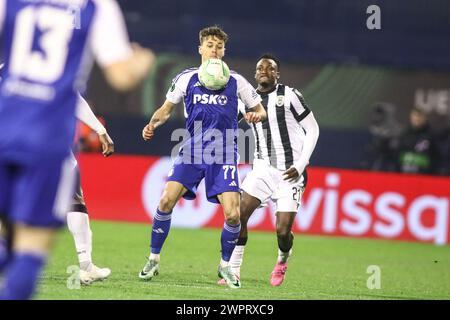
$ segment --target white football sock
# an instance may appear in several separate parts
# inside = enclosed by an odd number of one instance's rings
[[[242,264],[243,260],[245,245],[236,245],[233,251],[230,261],[231,268],[239,275],[240,271],[240,268]]]
[[[223,268],[229,265],[229,262],[225,261],[222,259],[220,261],[220,267]]]
[[[157,254],[151,253],[149,259],[152,260],[156,260],[158,263],[160,260],[160,254]]]
[[[292,249],[289,250],[289,252],[282,252],[279,248],[278,250],[278,260],[277,258],[278,263],[287,263],[288,259],[292,253]]]
[[[81,270],[89,271],[92,267],[92,260],[91,256],[92,250],[92,234],[89,223],[89,218],[87,214],[82,212],[69,212],[67,215],[67,224],[69,229],[73,236],[77,253],[80,266]]]

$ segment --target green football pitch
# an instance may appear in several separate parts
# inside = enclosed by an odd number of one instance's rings
[[[91,225],[94,235],[94,262],[99,266],[106,266],[112,268],[112,275],[106,280],[77,288],[72,266],[78,266],[72,237],[67,230],[61,231],[39,285],[36,299],[151,299],[168,300],[172,299],[195,300],[216,299],[220,300],[259,299],[267,300],[314,299],[450,299],[450,247],[429,244],[346,238],[296,235],[294,245],[294,253],[290,260],[285,282],[279,287],[270,287],[269,278],[278,253],[275,233],[250,231],[241,273],[242,288],[237,290],[217,285],[217,268],[220,256],[220,229],[172,229],[162,252],[160,274],[150,281],[145,282],[138,279],[138,274],[144,264],[149,248],[150,225],[126,223],[92,221]],[[380,288],[376,287],[379,279]]]

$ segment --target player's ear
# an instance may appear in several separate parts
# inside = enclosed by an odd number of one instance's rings
[[[200,44],[198,47],[198,52],[201,56],[202,54],[202,48]]]
[[[280,73],[278,70],[276,73],[276,79],[278,80],[280,77]]]

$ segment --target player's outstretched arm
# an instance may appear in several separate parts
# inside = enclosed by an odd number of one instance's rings
[[[107,80],[116,90],[123,91],[127,91],[132,89],[142,81],[147,75],[155,60],[155,54],[149,49],[141,47],[137,44],[132,44],[132,54],[128,59],[110,64],[104,68],[104,73]]]
[[[264,108],[261,103],[259,103],[251,109],[252,111],[246,113],[245,117],[246,121],[250,123],[254,123],[266,120],[267,118],[267,114]]]
[[[154,135],[154,130],[158,127],[162,125],[169,119],[172,112],[173,112],[174,106],[175,104],[167,100],[166,100],[162,106],[158,109],[156,110],[148,124],[144,127],[142,134],[144,140],[150,140]]]

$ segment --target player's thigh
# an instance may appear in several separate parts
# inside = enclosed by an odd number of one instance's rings
[[[260,199],[251,195],[245,191],[243,191],[242,194],[240,205],[240,214],[241,220],[247,221],[253,213],[261,204],[262,203]]]
[[[54,242],[56,233],[56,229],[47,227],[37,227],[21,224],[15,224],[14,229],[13,250],[16,252],[31,252],[39,254],[45,254],[49,252]]]
[[[205,186],[207,198],[210,202],[221,203],[221,200],[219,199],[219,195],[229,192],[239,194],[240,190],[239,182],[238,167],[236,162],[231,164],[215,164],[205,165]],[[229,201],[225,200],[228,205]],[[227,195],[226,199],[230,198]],[[239,202],[239,195],[238,200]]]
[[[167,192],[163,192],[164,201],[169,200],[178,200],[183,194],[185,198],[190,200],[195,199],[198,186],[201,181],[205,176],[204,171],[205,171],[202,165],[190,164],[186,164],[177,159],[176,158],[175,163],[169,171],[166,185],[165,190],[167,189]]]
[[[226,218],[231,217],[239,218],[240,204],[240,195],[238,192],[232,191],[228,191],[222,193],[218,195],[217,196],[221,204]]]
[[[302,196],[305,188],[303,186],[300,182],[295,182],[293,183],[282,180],[273,195],[272,198],[276,206],[276,212],[292,212],[297,213],[299,209],[301,201]]]
[[[179,182],[175,181],[168,181],[165,185],[161,198],[160,202],[164,204],[166,206],[174,206],[178,201],[188,190],[184,185]]]
[[[274,191],[275,187],[275,183],[272,178],[270,174],[269,169],[254,166],[253,170],[248,173],[243,182],[241,188],[249,197],[246,197],[241,205],[242,206],[249,203],[251,198],[250,197],[258,199],[262,204],[266,203],[272,195]]]

